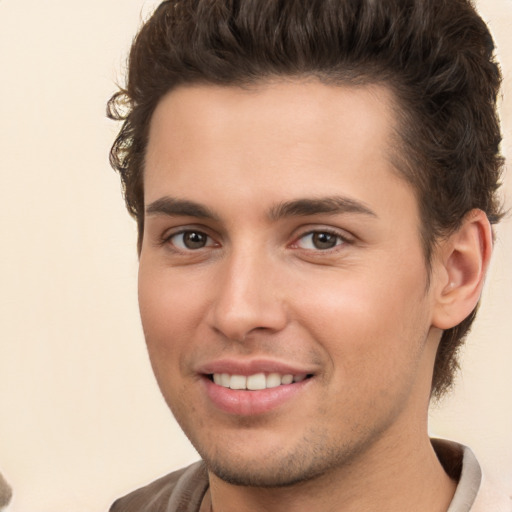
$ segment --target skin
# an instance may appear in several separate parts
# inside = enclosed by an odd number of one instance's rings
[[[280,81],[248,89],[202,85],[178,88],[162,99],[152,118],[144,179],[146,212],[144,236],[140,257],[139,298],[142,321],[151,362],[162,393],[180,425],[209,466],[213,509],[217,512],[260,510],[314,510],[412,510],[445,511],[454,493],[454,483],[446,476],[432,449],[427,435],[427,413],[434,360],[442,329],[456,322],[463,313],[455,293],[472,278],[481,280],[485,265],[467,263],[458,238],[443,243],[433,258],[431,286],[427,287],[427,273],[420,237],[418,208],[414,193],[389,162],[394,126],[392,94],[384,87],[333,87],[316,82]],[[256,414],[233,414],[220,409],[205,391],[204,365],[227,359],[243,364],[261,360],[289,365],[311,375],[294,395],[272,410]],[[476,254],[482,245],[477,238],[490,236],[480,215],[466,231],[467,246]],[[319,211],[318,200],[337,197],[334,212]],[[307,211],[282,205],[306,199]]]

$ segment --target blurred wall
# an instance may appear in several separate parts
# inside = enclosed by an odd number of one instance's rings
[[[115,497],[197,457],[173,420],[156,388],[146,355],[137,311],[135,227],[124,210],[118,178],[108,166],[107,154],[118,127],[104,118],[105,103],[121,77],[130,41],[141,21],[158,3],[154,0],[44,0],[0,0],[0,468],[14,488],[13,512],[89,512],[106,510]],[[512,222],[508,219],[499,229],[496,251],[479,319],[464,357],[464,371],[452,396],[432,412],[431,432],[436,435],[454,438],[471,445],[486,464],[500,477],[512,481],[512,309]],[[512,0],[480,0],[481,12],[492,28],[498,44],[506,82],[503,104],[504,150],[512,158]],[[512,207],[512,178],[508,176],[505,191]]]

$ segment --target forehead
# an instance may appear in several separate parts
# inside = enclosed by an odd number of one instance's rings
[[[340,134],[345,141],[344,145],[351,145],[355,149],[368,151],[372,149],[366,142],[374,141],[373,147],[387,148],[395,124],[394,107],[394,97],[389,89],[382,85],[352,86],[330,86],[313,79],[308,81],[289,80],[263,83],[245,88],[232,86],[198,85],[182,86],[170,92],[159,103],[151,120],[148,156],[152,157],[153,142],[166,142],[163,138],[170,136],[177,143],[198,143],[205,149],[226,144],[234,146],[243,142],[254,148],[259,141],[271,148],[286,141],[290,144],[308,146],[322,141],[323,148],[331,151],[340,146]]]
[[[400,193],[413,194],[392,165],[390,156],[395,134],[394,98],[390,90],[383,86],[372,85],[355,87],[326,85],[315,80],[307,81],[290,80],[262,84],[249,88],[202,85],[183,86],[170,92],[159,103],[151,121],[144,180],[145,204],[159,199],[162,195],[185,196],[198,202],[211,203],[214,197],[233,199],[235,194],[245,206],[253,204],[252,200],[259,192],[258,205],[262,199],[276,202],[310,196],[329,196],[340,194],[365,202],[372,199],[372,195],[382,195],[385,188],[401,188]]]

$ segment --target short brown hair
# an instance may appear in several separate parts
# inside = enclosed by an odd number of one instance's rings
[[[494,58],[494,44],[488,29],[468,0],[174,0],[162,2],[134,40],[129,59],[127,85],[110,99],[107,112],[112,119],[125,121],[111,151],[111,164],[120,173],[127,207],[138,223],[140,252],[144,225],[143,171],[150,120],[160,99],[178,85],[200,83],[241,86],[279,77],[315,77],[329,85],[383,83],[393,91],[399,107],[399,146],[394,163],[401,174],[413,187],[417,194],[421,215],[423,244],[428,268],[435,241],[458,228],[465,214],[475,207],[483,210],[494,225],[503,215],[497,195],[503,163],[499,150],[501,135],[496,109],[496,101],[501,79],[499,67]],[[457,352],[475,317],[476,309],[462,323],[443,333],[435,364],[432,395],[439,398],[450,388],[457,368]]]

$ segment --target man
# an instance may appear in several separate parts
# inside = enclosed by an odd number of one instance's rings
[[[474,318],[492,248],[492,228],[502,215],[496,195],[502,164],[496,102],[500,78],[488,29],[466,0],[313,0],[308,2],[263,0],[180,0],[162,3],[137,36],[130,55],[127,87],[110,100],[110,116],[125,121],[111,152],[112,164],[121,174],[128,208],[137,220],[139,232],[139,298],[142,321],[153,370],[167,404],[204,461],[163,478],[115,502],[110,511],[390,511],[511,511],[510,498],[485,486],[478,463],[468,448],[427,437],[427,412],[430,399],[441,397],[450,387],[457,364],[456,353]]]

